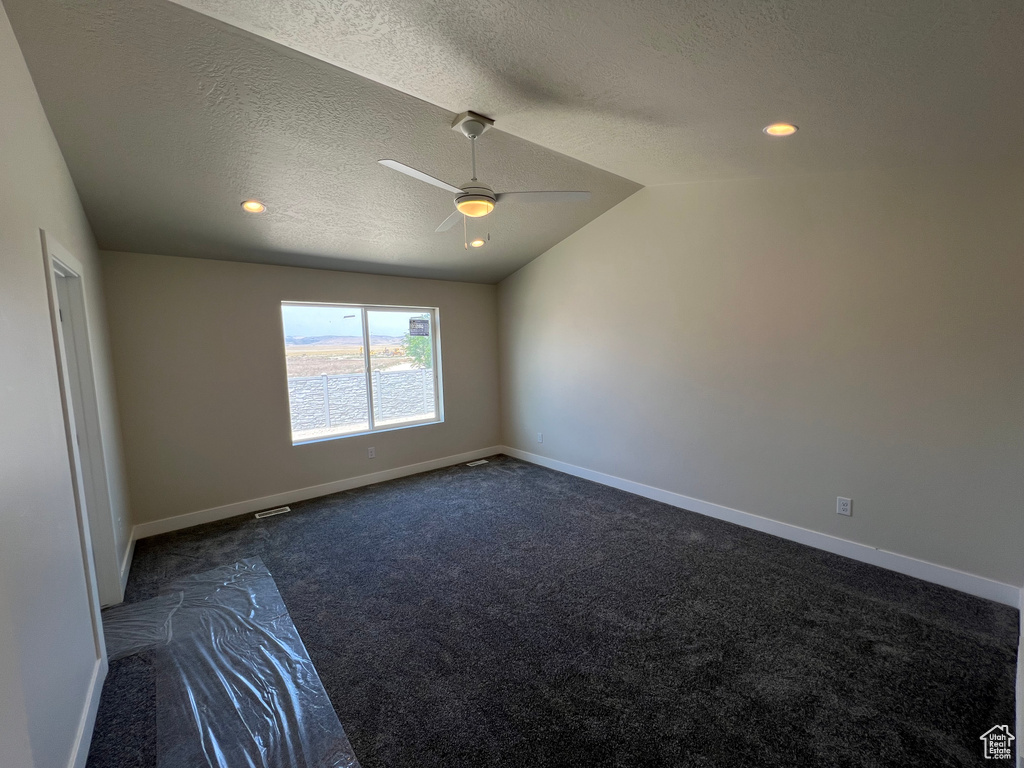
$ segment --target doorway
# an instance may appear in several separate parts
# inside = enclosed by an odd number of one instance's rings
[[[105,606],[119,603],[124,598],[111,498],[102,438],[88,321],[82,265],[66,250],[43,232],[42,237],[50,300],[56,328],[56,342],[69,439],[69,451],[80,509],[80,526],[87,581],[94,584],[100,605]]]

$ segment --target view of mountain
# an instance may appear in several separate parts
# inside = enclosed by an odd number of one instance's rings
[[[312,347],[329,348],[347,346],[360,346],[364,343],[362,336],[288,336],[284,339],[287,347]],[[401,346],[404,342],[404,336],[385,336],[371,334],[370,339],[371,346],[382,345],[390,345]]]

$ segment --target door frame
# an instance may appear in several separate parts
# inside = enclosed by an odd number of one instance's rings
[[[94,652],[94,661],[92,677],[67,764],[69,768],[84,768],[99,706],[102,685],[108,670],[108,662],[104,639],[87,500],[85,494],[86,483],[82,471],[82,453],[79,449],[72,381],[70,375],[57,288],[58,277],[73,274],[79,278],[83,273],[81,266],[66,250],[40,230],[43,249],[43,262],[47,297],[56,363],[63,420],[79,537],[86,596],[89,606]],[[88,412],[88,402],[83,409]],[[80,278],[78,285],[80,295]]]
[[[115,533],[113,511],[103,444],[84,289],[84,269],[81,263],[54,239],[41,230],[48,297],[54,330],[55,351],[60,371],[60,386],[73,475],[80,514],[80,533],[83,537],[88,578],[99,605],[113,605],[123,600],[123,587]]]

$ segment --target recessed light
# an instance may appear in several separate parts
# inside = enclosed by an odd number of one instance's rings
[[[258,200],[250,199],[241,203],[242,208],[247,212],[256,213],[264,212],[266,210],[266,206]]]
[[[476,239],[470,242],[471,247],[477,248],[482,247],[485,243],[484,239]]]
[[[787,123],[775,123],[767,126],[762,130],[766,135],[774,137],[784,137],[793,135],[798,130],[797,126]]]

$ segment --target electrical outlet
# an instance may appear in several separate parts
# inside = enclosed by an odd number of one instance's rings
[[[837,505],[836,510],[837,514],[845,516],[852,516],[852,499],[843,497],[837,497]]]
[[[543,433],[538,432],[540,433],[537,433],[537,442],[539,443],[543,443]]]
[[[376,455],[375,451],[375,447],[369,447],[368,450],[368,458],[374,459]]]

